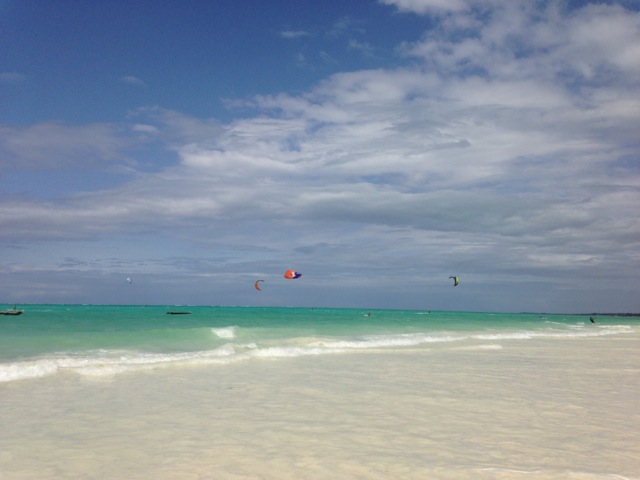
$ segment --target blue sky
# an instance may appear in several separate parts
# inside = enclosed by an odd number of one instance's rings
[[[640,9],[637,2],[450,0],[215,2],[109,2],[1,0],[0,9],[0,207],[0,302],[332,306],[336,307],[559,312],[640,311],[640,141]],[[290,282],[281,276],[288,267],[303,272],[303,278]],[[252,288],[256,279],[265,279],[262,293]],[[450,275],[459,275],[461,285],[452,288]]]

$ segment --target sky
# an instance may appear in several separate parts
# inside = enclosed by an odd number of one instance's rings
[[[638,1],[455,0],[197,1],[0,0],[0,303],[27,303],[283,306],[513,312],[640,312],[640,5]],[[282,277],[290,267],[304,274],[295,281]],[[262,292],[253,288],[263,278]],[[449,277],[460,277],[456,288]]]

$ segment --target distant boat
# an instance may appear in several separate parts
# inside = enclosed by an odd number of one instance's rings
[[[167,314],[174,315],[182,315],[191,314],[191,312],[189,311],[168,311]]]
[[[0,315],[20,315],[22,314],[24,310],[19,310],[12,309],[8,310],[0,311]]]

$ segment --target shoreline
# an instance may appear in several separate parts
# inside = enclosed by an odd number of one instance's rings
[[[633,355],[640,345],[640,334],[580,339],[487,340],[485,344],[448,349],[435,345],[361,353],[263,359],[225,366],[175,367],[104,378],[89,378],[68,373],[40,380],[28,380],[0,387],[4,424],[0,447],[0,477],[7,480],[42,478],[219,479],[384,479],[393,478],[549,480],[570,476],[583,479],[637,478],[640,471],[640,416],[637,411],[639,369]]]

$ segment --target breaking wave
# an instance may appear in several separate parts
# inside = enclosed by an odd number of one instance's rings
[[[489,352],[501,349],[500,341],[517,341],[544,338],[592,337],[633,333],[634,329],[626,325],[620,325],[591,329],[575,329],[559,330],[555,329],[531,331],[527,330],[498,332],[414,333],[379,335],[369,335],[352,338],[327,338],[305,337],[237,343],[228,343],[209,350],[181,352],[157,353],[128,350],[96,350],[69,353],[63,352],[25,360],[0,363],[0,382],[8,382],[45,377],[57,374],[73,373],[91,377],[110,376],[125,373],[175,367],[230,364],[255,359],[271,359],[368,351],[396,351],[403,348],[438,344],[451,346],[451,350],[485,351]],[[231,341],[237,339],[237,327],[211,328],[211,333],[217,338]]]

